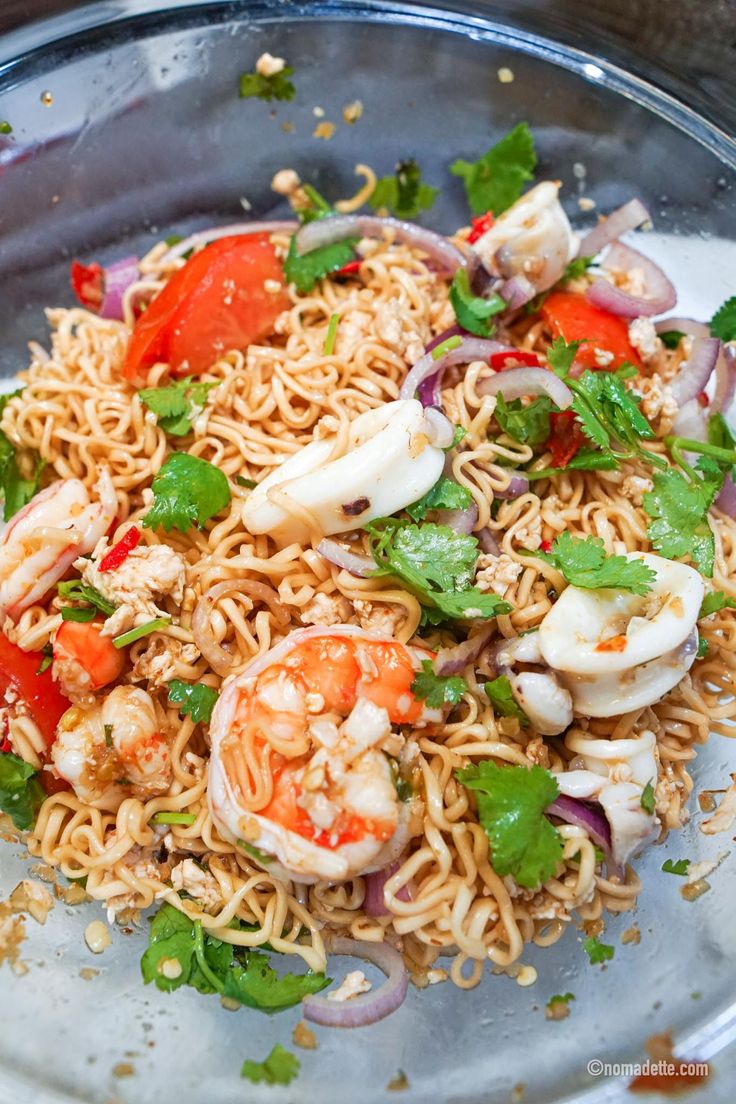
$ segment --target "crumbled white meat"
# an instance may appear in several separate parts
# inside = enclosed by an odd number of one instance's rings
[[[736,775],[733,775],[734,781],[721,800],[714,815],[700,824],[700,830],[705,834],[715,834],[730,830],[736,818]]]
[[[594,358],[598,366],[602,368],[608,367],[612,362],[614,358],[614,354],[608,350],[607,350],[596,347],[594,349]]]
[[[424,353],[424,343],[420,335],[415,322],[406,308],[396,298],[380,304],[376,314],[375,329],[378,336],[384,343],[412,363],[421,358]]]
[[[620,269],[610,270],[610,275],[614,283],[628,294],[638,298],[646,297],[648,289],[647,286],[646,274],[643,268],[636,266],[626,270]],[[603,275],[607,275],[607,270],[603,269]]]
[[[521,526],[515,533],[514,538],[516,544],[531,551],[535,551],[540,547],[542,540],[542,528],[541,517],[537,513],[525,526]]]
[[[689,862],[687,870],[687,884],[691,885],[713,873],[717,868],[729,855],[729,851],[722,851],[714,860],[705,860],[695,863]]]
[[[178,892],[186,891],[191,896],[202,903],[205,908],[217,908],[222,898],[216,880],[210,872],[201,868],[193,859],[187,858],[174,867],[171,872],[171,879],[172,887]]]
[[[15,912],[28,912],[38,923],[43,925],[49,912],[54,906],[54,899],[44,885],[31,879],[23,879],[14,889],[9,898],[10,905]]]
[[[640,317],[631,321],[629,325],[629,339],[631,343],[645,361],[654,357],[661,348],[661,341],[657,335],[653,321],[648,317]]]
[[[187,665],[195,662],[200,654],[195,644],[183,644],[179,641],[171,638],[155,637],[150,642],[145,651],[141,653],[136,661],[131,674],[132,681],[149,681],[155,686],[163,686],[176,677],[179,664]]]
[[[271,189],[278,194],[284,196],[290,196],[300,188],[301,182],[299,175],[294,169],[286,168],[276,172],[271,181]]]
[[[645,493],[652,491],[653,487],[653,483],[651,479],[635,475],[628,475],[624,478],[621,488],[621,493],[635,505],[641,506],[643,502],[643,497]]]
[[[264,52],[257,60],[255,68],[257,73],[262,76],[268,78],[274,76],[283,71],[285,67],[285,59],[271,55],[269,52]]]
[[[362,993],[370,991],[372,987],[372,983],[366,978],[363,972],[359,970],[355,970],[348,973],[338,989],[331,991],[327,994],[328,999],[337,1002],[344,1002]]]
[[[385,604],[378,604],[365,600],[357,599],[352,602],[361,627],[366,630],[378,632],[382,635],[393,637],[406,616],[403,608]]]
[[[154,603],[154,596],[170,596],[178,604],[183,600],[186,568],[186,560],[166,544],[140,545],[131,551],[119,567],[113,570],[100,572],[99,565],[108,550],[108,544],[106,536],[97,544],[91,560],[80,558],[73,565],[81,571],[83,581],[97,590],[118,608],[105,622],[101,635],[114,636],[166,614]]]
[[[503,598],[510,586],[515,582],[522,570],[522,566],[513,560],[508,554],[504,553],[497,556],[490,553],[481,553],[477,562],[478,568],[475,581],[476,586],[482,593],[491,591]]]
[[[642,395],[641,409],[646,418],[650,421],[660,418],[664,421],[672,423],[677,414],[678,408],[669,386],[665,384],[659,374],[654,373],[649,377],[636,378],[636,391]]]
[[[341,318],[337,336],[338,344],[342,355],[347,355],[354,346],[366,339],[370,332],[374,317],[369,312],[358,310],[348,310]]]
[[[312,624],[327,627],[344,623],[350,614],[350,603],[343,595],[327,595],[319,591],[307,606],[302,609],[300,616],[302,624]]]

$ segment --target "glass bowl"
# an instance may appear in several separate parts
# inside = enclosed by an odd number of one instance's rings
[[[445,231],[467,220],[462,186],[446,169],[455,156],[474,158],[522,118],[533,126],[540,157],[538,176],[562,179],[567,210],[578,226],[594,222],[587,199],[605,212],[637,193],[653,212],[655,226],[642,245],[674,275],[680,291],[679,313],[707,317],[731,293],[736,249],[736,149],[726,136],[686,107],[611,63],[479,15],[388,3],[181,3],[166,8],[144,0],[94,4],[11,35],[0,42],[0,117],[14,128],[0,139],[0,374],[9,378],[25,365],[27,340],[44,338],[44,306],[71,303],[68,272],[71,257],[106,259],[144,249],[158,238],[222,220],[279,213],[269,183],[275,170],[289,165],[330,196],[353,194],[355,163],[366,161],[382,174],[411,154],[443,194],[426,222]],[[246,1010],[235,1014],[188,989],[171,996],[143,987],[137,963],[146,939],[141,930],[116,930],[110,950],[93,958],[81,938],[99,906],[56,907],[43,929],[29,920],[23,978],[4,969],[0,1069],[0,1101],[73,1101],[199,1104],[273,1100],[367,1103],[395,1097],[385,1087],[400,1069],[408,1076],[405,1102],[609,1101],[625,1097],[626,1076],[596,1076],[596,1064],[641,1061],[646,1037],[670,1029],[686,1057],[719,1058],[704,1096],[712,1102],[732,1100],[735,956],[736,864],[727,862],[712,876],[712,890],[693,904],[682,900],[679,880],[659,871],[665,857],[712,858],[729,843],[700,834],[696,801],[692,824],[637,864],[645,885],[635,915],[609,919],[606,931],[616,957],[605,969],[589,966],[576,927],[552,950],[530,949],[522,959],[538,970],[537,984],[523,989],[508,977],[488,975],[478,988],[463,993],[447,983],[422,992],[412,989],[403,1007],[390,1019],[356,1032],[320,1031],[318,1052],[299,1052],[303,1070],[288,1090],[241,1084],[238,1074],[244,1057],[265,1055],[276,1040],[288,1046],[297,1011],[270,1018]],[[238,79],[265,49],[289,59],[298,91],[294,102],[272,105],[238,99]],[[695,788],[724,786],[736,764],[735,745],[714,735],[694,765]],[[6,894],[28,868],[17,847],[0,850],[1,890]],[[549,1022],[543,1009],[550,995],[567,991],[576,997],[567,1021]],[[329,141],[314,136],[318,107],[337,128]],[[343,108],[359,99],[365,110],[356,124],[343,121]],[[620,934],[635,921],[641,932],[640,945],[621,944]],[[79,974],[85,966],[100,971],[91,981]],[[499,81],[500,68],[512,70],[512,82]]]

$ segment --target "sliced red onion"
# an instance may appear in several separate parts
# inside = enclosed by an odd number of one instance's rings
[[[708,416],[697,398],[690,400],[681,406],[674,421],[672,429],[672,434],[693,440],[706,441],[708,429]]]
[[[124,315],[123,306],[124,295],[128,288],[140,278],[139,264],[137,256],[128,256],[117,261],[105,268],[103,278],[104,293],[99,312],[101,318],[115,320],[123,320]]]
[[[529,480],[526,476],[520,475],[512,475],[507,487],[500,491],[494,488],[494,497],[503,500],[508,500],[516,498],[528,492],[530,488]]]
[[[730,475],[727,475],[720,492],[715,501],[715,506],[730,517],[736,518],[736,485]]]
[[[404,380],[399,393],[401,399],[412,398],[423,382],[434,376],[441,378],[446,368],[459,364],[469,364],[474,361],[489,362],[491,356],[499,352],[515,352],[512,347],[493,340],[471,337],[461,339],[461,343],[435,360],[430,352],[426,353],[412,368]],[[435,389],[439,389],[439,382],[435,382]]]
[[[317,545],[317,552],[334,565],[358,577],[364,578],[370,576],[376,569],[376,564],[372,557],[362,554],[352,552],[339,545],[336,541],[325,538]]]
[[[495,290],[500,297],[507,303],[506,310],[511,311],[517,310],[532,300],[537,293],[536,288],[524,275],[516,275],[501,283]]]
[[[328,952],[336,955],[361,958],[375,965],[387,975],[387,981],[376,989],[341,1002],[329,1000],[326,996],[311,994],[304,998],[302,1004],[305,1019],[326,1026],[348,1028],[364,1026],[381,1020],[397,1009],[404,1001],[408,987],[408,974],[401,954],[393,947],[385,943],[373,943],[327,936],[324,941]]]
[[[228,236],[250,235],[256,233],[293,233],[297,228],[298,224],[296,220],[269,220],[267,221],[245,222],[210,228],[196,232],[171,247],[162,257],[158,263],[164,265],[176,260],[191,250]]]
[[[582,238],[577,256],[582,257],[595,256],[608,245],[614,242],[623,234],[640,226],[645,222],[650,221],[650,214],[642,202],[637,198],[633,198],[621,207],[615,210],[606,218],[600,222]]]
[[[435,447],[444,449],[449,447],[452,443],[454,436],[454,429],[453,425],[441,410],[434,406],[430,406],[425,409],[425,419],[429,424],[433,432],[432,443]]]
[[[587,803],[575,798],[560,794],[546,810],[547,814],[557,817],[565,822],[584,829],[593,843],[601,847],[609,858],[611,854],[611,828],[600,805],[596,803]]]
[[[449,648],[444,648],[439,651],[433,663],[436,674],[442,677],[460,674],[465,668],[467,664],[476,660],[497,630],[495,625],[486,625],[478,633],[459,644]]]
[[[478,519],[478,507],[473,503],[465,509],[445,510],[437,510],[438,523],[447,526],[452,529],[457,533],[463,535],[467,535],[471,534]]]
[[[501,393],[506,401],[533,395],[547,395],[562,410],[570,406],[574,396],[567,385],[553,372],[544,368],[522,366],[500,372],[479,382],[477,389],[479,394],[497,395]]]
[[[655,329],[658,334],[674,331],[683,333],[694,338],[699,337],[710,337],[710,331],[708,325],[704,323],[693,319],[682,317],[670,317],[665,319],[659,319],[655,324]]]
[[[634,268],[642,268],[648,293],[645,297],[631,295],[602,278],[596,279],[585,293],[589,301],[603,309],[626,318],[656,315],[672,309],[677,300],[675,288],[659,266],[639,252],[616,241],[606,255],[606,268],[628,271]]]
[[[387,881],[394,875],[401,865],[401,861],[397,861],[380,870],[372,872],[365,876],[365,895],[363,906],[365,913],[372,917],[380,917],[389,916],[391,912],[385,907],[384,894],[384,888]],[[404,885],[395,896],[400,900],[407,902],[412,900],[408,886]]]
[[[672,396],[680,407],[704,391],[718,360],[721,344],[717,338],[709,337],[696,337],[693,342],[690,355],[670,385]]]
[[[430,230],[399,219],[365,215],[339,215],[315,220],[302,226],[296,234],[296,249],[302,254],[347,238],[355,237],[382,238],[386,230],[393,231],[397,239],[409,246],[423,251],[431,258],[441,272],[447,275],[453,275],[457,269],[466,266],[468,260],[461,251],[444,237]]]
[[[716,383],[714,395],[711,404],[711,412],[727,413],[733,402],[736,389],[736,350],[730,344],[722,345],[721,353],[716,364]]]
[[[492,530],[486,526],[476,534],[480,546],[483,552],[496,556],[500,555],[501,550],[496,537]]]

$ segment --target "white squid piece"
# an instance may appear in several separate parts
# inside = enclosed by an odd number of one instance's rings
[[[352,626],[295,630],[266,654],[257,658],[223,690],[212,715],[208,798],[211,816],[221,836],[247,850],[275,876],[304,883],[322,880],[337,882],[386,866],[403,851],[414,829],[416,800],[400,801],[390,760],[399,756],[407,740],[395,727],[400,724],[420,725],[442,720],[442,712],[415,698],[409,689],[422,662],[433,654]],[[271,778],[269,790],[256,799],[253,783],[265,773]]]
[[[288,510],[288,500],[307,511],[325,536],[361,528],[370,520],[392,514],[422,497],[440,477],[445,461],[444,449],[452,443],[452,426],[439,412],[425,412],[417,399],[396,400],[361,415],[350,424],[347,451],[339,459],[330,460],[334,439],[314,440],[288,459],[260,483],[247,498],[243,510],[244,525],[252,534],[268,534],[281,543],[309,540],[310,532],[305,520]],[[288,497],[286,504],[277,500],[281,492]]]
[[[496,661],[500,671],[507,669],[513,696],[530,721],[535,730],[542,735],[557,735],[569,727],[573,719],[572,699],[569,691],[562,686],[553,672],[522,671],[515,674],[512,669],[515,663],[544,664],[539,645],[538,631],[514,639],[497,653]]]
[[[472,247],[492,274],[506,277],[523,276],[531,282],[537,293],[547,290],[561,278],[567,265],[577,254],[578,240],[558,199],[560,182],[547,181],[536,185],[495,220],[491,228],[476,241]]]
[[[124,798],[131,795],[148,798],[168,791],[171,779],[170,751],[165,738],[160,732],[154,704],[148,693],[139,687],[117,686],[104,699],[93,702],[89,707],[73,706],[61,717],[51,752],[51,761],[57,775],[70,783],[79,799],[99,809],[116,810]]]
[[[645,597],[618,590],[588,590],[568,585],[542,622],[538,634],[541,656],[571,694],[576,712],[586,717],[610,717],[656,703],[682,679],[694,661],[697,648],[696,624],[704,592],[703,579],[694,568],[648,553],[629,553],[627,559],[640,559],[655,572],[655,583]]]
[[[657,818],[642,808],[641,799],[647,784],[655,785],[658,777],[655,734],[649,730],[643,730],[638,736],[617,740],[587,738],[578,732],[568,734],[565,741],[567,748],[583,761],[584,767],[555,775],[561,794],[581,800],[594,800],[600,803],[611,828],[612,855],[616,864],[623,867],[630,857],[649,842],[658,824]]]
[[[89,554],[114,521],[117,508],[117,498],[108,469],[102,468],[94,488],[96,498],[92,497],[82,481],[76,478],[60,480],[39,493],[11,519],[0,540],[0,620],[7,616],[15,621],[24,609],[43,598],[50,588],[63,577],[78,556]]]

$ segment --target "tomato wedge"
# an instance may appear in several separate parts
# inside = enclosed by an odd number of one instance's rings
[[[38,669],[45,656],[40,652],[26,652],[11,642],[5,635],[0,634],[0,690],[4,694],[11,689],[25,704],[49,747],[53,743],[58,722],[63,713],[70,707],[71,703],[61,692],[48,669],[38,675]]]
[[[590,303],[583,294],[559,291],[549,295],[543,304],[541,310],[542,315],[555,337],[562,336],[566,342],[583,340],[576,356],[576,362],[593,370],[603,368],[613,371],[626,361],[640,369],[641,361],[638,353],[629,340],[628,325],[625,320]],[[596,349],[613,354],[613,359],[608,365],[600,365],[595,358]]]
[[[281,265],[266,233],[225,237],[205,247],[176,272],[135,323],[122,372],[129,381],[145,377],[146,369],[158,362],[168,362],[174,375],[198,374],[208,369],[220,354],[230,349],[243,349],[267,335],[272,329],[276,318],[289,304]]]

